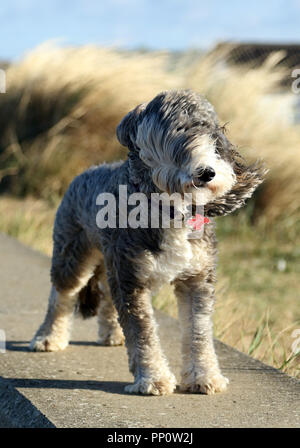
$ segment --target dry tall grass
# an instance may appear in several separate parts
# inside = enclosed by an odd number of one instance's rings
[[[17,194],[33,194],[47,199],[62,195],[71,179],[78,173],[91,164],[123,157],[126,151],[118,143],[115,136],[115,128],[122,116],[138,103],[149,100],[159,91],[175,87],[190,87],[204,94],[214,104],[222,123],[228,123],[229,136],[241,149],[243,154],[251,158],[263,157],[270,173],[258,196],[260,209],[269,220],[278,217],[283,212],[290,215],[299,209],[300,126],[286,123],[278,117],[284,98],[278,91],[278,83],[287,73],[275,64],[282,55],[273,53],[261,68],[242,67],[226,68],[221,64],[222,54],[211,53],[188,65],[181,66],[177,62],[175,71],[167,70],[169,55],[161,53],[141,55],[134,53],[125,53],[90,46],[75,48],[59,48],[49,44],[45,44],[28,54],[20,63],[11,65],[7,71],[7,94],[0,96],[0,172],[1,188]],[[269,96],[276,90],[276,95]]]
[[[89,165],[125,156],[125,149],[118,144],[115,135],[116,126],[122,117],[137,104],[151,99],[159,90],[171,88],[180,83],[178,76],[167,74],[165,68],[166,57],[163,53],[149,56],[131,53],[123,54],[111,50],[92,47],[70,48],[59,48],[49,44],[45,44],[30,53],[20,63],[11,65],[7,71],[7,94],[0,97],[0,124],[2,131],[0,139],[0,161],[2,168],[0,175],[3,179],[3,187],[16,194],[33,194],[37,196],[47,198],[62,194],[73,177]]]

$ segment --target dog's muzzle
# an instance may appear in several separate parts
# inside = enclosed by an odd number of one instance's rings
[[[203,187],[214,178],[216,173],[212,167],[206,166],[208,167],[199,167],[196,171],[192,176],[187,174],[179,168],[171,169],[167,167],[162,167],[156,168],[153,172],[153,180],[156,185],[163,191],[165,191],[171,194],[175,192],[182,194],[190,190],[188,189],[193,186],[198,187]]]

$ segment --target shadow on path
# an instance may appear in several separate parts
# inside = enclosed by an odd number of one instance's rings
[[[19,351],[24,352],[28,351],[29,352],[34,353],[29,350],[29,347],[30,341],[6,341],[6,350],[9,351]],[[103,345],[93,341],[72,341],[68,344],[71,346],[90,346],[111,348],[111,346],[109,346]]]
[[[36,379],[32,378],[28,379],[24,378],[13,378],[9,379],[5,379],[5,381],[9,382],[10,386],[17,388],[26,388],[49,389],[66,389],[97,390],[115,394],[128,395],[124,391],[124,387],[130,383],[115,381],[104,381],[82,380],[71,380],[49,379]]]

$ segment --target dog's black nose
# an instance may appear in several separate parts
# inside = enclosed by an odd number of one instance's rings
[[[211,167],[206,167],[199,177],[199,181],[200,180],[204,182],[208,182],[212,180],[215,176],[215,172],[213,168]]]

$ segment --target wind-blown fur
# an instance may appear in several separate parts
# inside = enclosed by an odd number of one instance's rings
[[[226,136],[212,105],[200,95],[188,90],[161,92],[150,103],[140,105],[126,115],[117,128],[117,136],[121,144],[129,148],[128,159],[123,162],[91,168],[73,180],[57,212],[53,235],[54,243],[51,273],[52,287],[46,317],[31,343],[31,350],[50,351],[63,349],[68,345],[72,316],[75,309],[85,317],[99,313],[99,343],[107,345],[120,345],[125,341],[129,359],[129,367],[134,377],[134,383],[125,387],[127,392],[159,395],[174,392],[177,382],[161,349],[151,303],[151,294],[165,282],[173,283],[178,301],[179,317],[182,330],[182,351],[183,361],[181,390],[208,394],[225,390],[228,380],[221,374],[214,348],[211,316],[213,311],[216,261],[216,240],[213,220],[206,224],[201,238],[190,239],[190,230],[185,225],[181,228],[130,228],[98,228],[96,219],[99,208],[97,198],[100,193],[111,193],[120,202],[119,185],[127,186],[127,196],[140,191],[146,195],[145,207],[150,207],[150,194],[155,193],[191,193],[194,201],[203,204],[206,216],[219,216],[232,212],[243,205],[263,179],[264,171],[258,164],[247,166]],[[118,206],[115,211],[117,224],[121,222]]]

